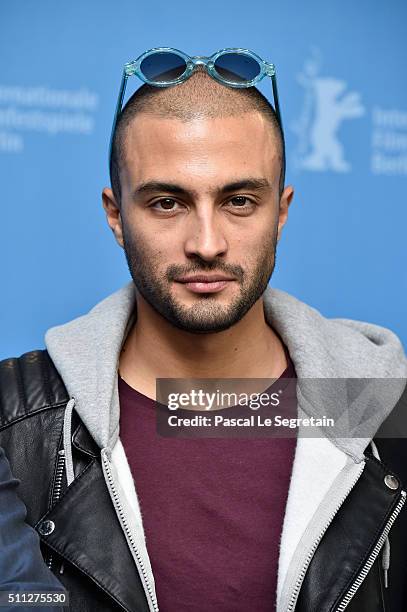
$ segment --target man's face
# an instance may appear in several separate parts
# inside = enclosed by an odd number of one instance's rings
[[[274,268],[277,239],[286,217],[292,189],[287,187],[280,202],[278,189],[281,166],[276,136],[270,124],[257,112],[224,118],[201,118],[186,122],[141,114],[127,128],[121,179],[121,204],[116,226],[109,222],[125,252],[130,272],[137,289],[147,303],[173,325],[188,332],[201,333],[222,331],[237,323],[264,293]]]

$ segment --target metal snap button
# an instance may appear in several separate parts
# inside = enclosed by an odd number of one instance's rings
[[[392,490],[397,490],[399,486],[399,482],[398,480],[395,476],[391,475],[386,475],[384,479],[384,481],[387,487]]]
[[[45,536],[49,535],[53,532],[55,528],[55,524],[53,521],[49,520],[45,520],[38,526],[38,530],[41,535]]]

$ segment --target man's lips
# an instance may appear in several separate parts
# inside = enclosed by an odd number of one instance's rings
[[[195,293],[212,293],[220,291],[226,287],[231,282],[235,281],[235,278],[217,274],[219,275],[207,275],[185,276],[175,281],[185,285],[186,288]]]

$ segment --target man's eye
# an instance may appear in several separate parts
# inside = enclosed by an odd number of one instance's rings
[[[174,199],[170,198],[162,198],[154,203],[154,204],[151,206],[157,210],[161,210],[172,211],[177,203]]]
[[[231,197],[230,201],[233,205],[233,206],[237,208],[241,208],[247,206],[249,206],[252,202],[245,196],[236,196],[232,198]]]

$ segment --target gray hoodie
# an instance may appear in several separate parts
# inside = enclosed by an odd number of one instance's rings
[[[298,377],[297,392],[299,415],[334,417],[338,423],[332,434],[311,438],[299,433],[280,545],[277,596],[277,612],[283,612],[294,608],[305,570],[323,534],[364,469],[364,450],[403,393],[407,376],[407,360],[399,339],[390,330],[371,324],[345,319],[327,319],[313,308],[282,291],[269,287],[264,294],[264,308],[266,320],[281,337],[288,349]],[[141,577],[151,611],[158,610],[153,575],[145,541],[141,515],[133,480],[120,438],[120,411],[117,381],[118,361],[124,339],[137,316],[135,287],[131,282],[95,306],[89,313],[64,325],[52,328],[46,333],[46,346],[55,365],[63,379],[71,398],[65,414],[64,437],[68,483],[73,479],[70,443],[70,417],[74,407],[100,448],[106,484]]]

